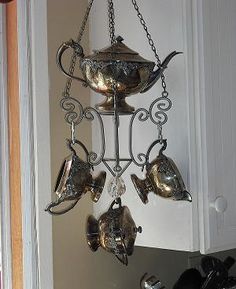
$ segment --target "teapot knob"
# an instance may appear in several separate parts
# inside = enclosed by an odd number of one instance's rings
[[[221,197],[217,197],[214,202],[210,204],[211,207],[215,209],[218,213],[224,213],[226,210],[228,206],[227,200],[226,200],[224,196],[219,196]]]
[[[123,37],[119,36],[117,36],[116,39],[117,42],[121,42],[125,39]]]
[[[136,234],[138,231],[138,233],[142,233],[142,227],[140,226],[137,227],[136,226],[134,230]]]

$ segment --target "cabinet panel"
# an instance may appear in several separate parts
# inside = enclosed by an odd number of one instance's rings
[[[236,142],[236,135],[235,131],[236,123],[236,116],[235,112],[236,104],[236,96],[235,98],[236,84],[235,78],[236,72],[236,40],[235,36],[236,26],[236,2],[232,0],[222,1],[209,0],[207,1],[202,1],[202,7],[199,3],[199,13],[202,14],[202,32],[202,36],[199,40],[202,44],[202,56],[199,62],[203,67],[201,79],[204,84],[204,88],[200,97],[200,114],[205,123],[201,123],[202,164],[205,168],[205,172],[202,176],[203,185],[200,197],[201,207],[204,211],[204,218],[200,221],[201,247],[202,252],[211,252],[228,249],[236,247],[236,180],[235,176],[236,172],[236,156],[235,152]],[[215,204],[215,200],[220,197],[221,202]],[[224,206],[216,210],[215,206]]]

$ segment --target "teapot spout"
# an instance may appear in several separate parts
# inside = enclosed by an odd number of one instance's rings
[[[149,90],[159,79],[164,71],[167,67],[168,64],[172,58],[178,54],[182,54],[182,52],[178,52],[174,51],[168,55],[162,63],[160,67],[156,70],[152,72],[147,83],[140,92],[141,93],[143,93]]]
[[[183,190],[183,195],[181,200],[188,201],[188,202],[192,202],[192,197],[190,193],[185,190],[184,192]]]

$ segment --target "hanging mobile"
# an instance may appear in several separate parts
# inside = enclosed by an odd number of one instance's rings
[[[87,235],[89,245],[92,250],[96,250],[101,245],[105,250],[113,252],[125,265],[127,261],[127,256],[132,254],[136,233],[142,230],[136,228],[133,220],[127,207],[121,205],[120,197],[125,193],[126,187],[122,176],[131,164],[146,170],[146,178],[142,180],[132,173],[131,178],[143,203],[148,203],[148,193],[152,192],[162,197],[174,200],[192,201],[191,195],[187,192],[182,178],[174,162],[162,153],[167,145],[167,140],[162,137],[162,128],[168,119],[167,113],[172,105],[171,101],[168,97],[164,72],[172,58],[181,53],[174,51],[167,56],[164,61],[160,60],[153,40],[149,32],[145,21],[135,0],[131,0],[140,22],[146,34],[147,39],[156,59],[156,63],[145,59],[136,52],[125,45],[122,36],[115,37],[115,17],[113,0],[107,0],[109,25],[110,46],[96,51],[91,55],[85,57],[82,45],[80,44],[94,0],[90,0],[76,41],[70,40],[63,43],[59,48],[57,54],[57,63],[61,71],[68,77],[60,104],[65,113],[65,121],[71,125],[73,138],[67,144],[72,153],[64,162],[59,174],[55,190],[57,197],[55,201],[49,204],[46,210],[53,214],[62,214],[70,210],[86,192],[90,191],[94,202],[98,201],[105,183],[106,173],[102,171],[97,178],[93,178],[91,172],[93,167],[103,164],[112,176],[108,184],[108,192],[114,200],[109,210],[97,221],[91,215],[88,220]],[[133,129],[135,121],[144,122],[148,120],[156,126],[158,131],[158,137],[149,147],[148,152],[135,154],[133,143]],[[84,144],[74,138],[74,128],[84,120],[92,121],[96,120],[99,126],[97,134],[101,138],[96,140],[100,145],[100,152],[88,152]],[[73,78],[80,81],[83,85],[104,96],[105,100],[94,107],[83,107],[79,100],[71,95],[71,87]],[[139,93],[144,93],[153,87],[160,78],[163,90],[161,96],[152,101],[149,108],[135,108],[126,103],[126,97]],[[129,140],[128,149],[129,153],[127,157],[120,157],[120,123],[122,116],[130,116],[129,128]],[[113,118],[114,128],[114,153],[112,157],[106,156],[106,143],[104,122],[111,117]],[[73,52],[68,70],[64,69],[63,59],[64,53],[69,50]],[[163,145],[157,157],[150,162],[149,157],[152,150],[158,144]],[[84,151],[86,155],[86,161],[81,160],[72,146],[79,145]],[[65,201],[73,201],[64,209],[57,211],[52,209]],[[74,76],[74,72],[78,65],[84,78]],[[119,206],[117,209],[112,208],[117,202]],[[79,65],[75,64],[79,57]],[[116,244],[119,238],[120,243]]]

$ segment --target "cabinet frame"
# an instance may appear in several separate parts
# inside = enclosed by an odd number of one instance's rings
[[[24,289],[38,289],[42,288],[53,289],[52,233],[52,218],[44,212],[44,208],[51,196],[50,138],[49,103],[48,65],[47,42],[47,1],[25,0],[17,1],[18,52],[19,86],[20,134],[21,148],[20,146],[21,160],[21,184],[22,192],[21,197],[22,201],[19,205],[22,209],[23,267],[23,283]],[[0,82],[4,84],[0,86],[1,106],[1,112],[0,116],[1,120],[0,130],[1,138],[1,152],[3,173],[1,176],[1,190],[4,190],[4,196],[1,203],[2,215],[1,219],[3,252],[2,256],[3,262],[3,276],[4,288],[8,289],[12,289],[11,253],[10,218],[9,193],[8,177],[10,173],[8,165],[9,160],[8,155],[8,141],[7,132],[8,128],[6,107],[7,103],[6,80],[6,49],[4,40],[6,36],[5,27],[5,8],[2,3],[0,6],[0,30],[5,32],[0,34],[0,51],[0,55],[4,61],[0,63],[0,70],[5,72],[0,74]]]

